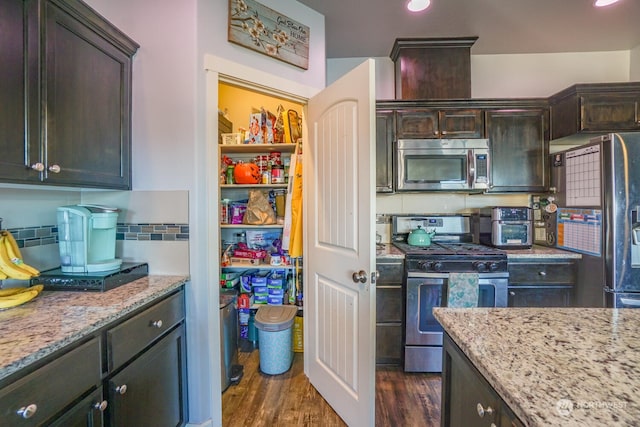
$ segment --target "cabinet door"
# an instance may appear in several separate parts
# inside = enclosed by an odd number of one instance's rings
[[[107,382],[109,404],[107,411],[110,426],[139,426],[172,427],[185,425],[186,416],[186,358],[184,328],[184,323],[175,329]]]
[[[581,97],[581,116],[580,131],[635,131],[640,130],[640,119],[639,115],[640,93],[635,94],[628,94],[590,95]]]
[[[529,287],[525,288],[509,287],[508,304],[509,307],[572,307],[572,298],[573,288],[568,286],[559,286],[555,287]]]
[[[482,138],[484,134],[484,123],[483,112],[479,109],[457,109],[455,110],[443,110],[439,112],[440,137],[444,138]]]
[[[398,110],[396,114],[396,133],[397,139],[410,139],[433,138],[438,138],[439,134],[438,111],[427,109],[417,109],[415,110]]]
[[[100,384],[102,371],[101,366],[101,345],[99,337],[93,339],[58,357],[42,367],[0,390],[0,425],[33,426],[47,425],[50,419],[80,397]]]
[[[45,181],[52,184],[123,189],[131,189],[131,117],[131,56],[137,46],[123,35],[99,19],[97,15],[78,2],[62,2],[58,0],[50,0],[46,3],[44,28],[45,40],[43,64],[44,70],[43,94],[46,105],[46,138]],[[78,11],[85,15],[82,22],[78,17]],[[116,40],[123,42],[116,45]]]
[[[498,409],[502,403],[500,398],[477,370],[470,363],[449,337],[445,333],[443,348],[442,401],[441,426],[487,426],[498,423]]]
[[[102,388],[96,390],[72,408],[50,425],[50,427],[100,427],[104,425],[103,418],[103,412],[108,405],[106,400],[103,401]]]
[[[548,174],[547,167],[549,147],[548,140],[548,109],[508,109],[504,110],[490,110],[485,113],[486,134],[489,139],[491,150],[491,181],[492,185],[490,191],[495,192],[544,192],[548,185]]]
[[[0,92],[2,99],[0,106],[0,180],[14,182],[36,181],[39,179],[40,173],[27,167],[38,162],[39,156],[39,136],[38,119],[39,115],[38,86],[37,1],[5,0],[0,3],[0,57],[2,61],[0,68]]]
[[[393,111],[387,110],[383,111],[377,111],[376,116],[376,192],[393,192],[393,176],[392,172],[393,160],[394,119]]]

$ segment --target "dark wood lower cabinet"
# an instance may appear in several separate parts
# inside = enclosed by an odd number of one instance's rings
[[[0,382],[0,425],[72,427],[130,426],[179,427],[186,425],[187,392],[186,383],[186,345],[184,319],[184,290],[179,290],[158,300],[130,315],[122,318],[87,336],[83,343],[73,345],[46,360],[36,369],[17,373],[15,380]],[[121,360],[116,368],[106,360]],[[131,354],[125,359],[118,359],[117,354]]]
[[[553,287],[545,288],[541,287],[521,288],[509,287],[508,304],[509,307],[569,307],[573,306],[573,288],[569,286],[565,287]]]
[[[186,386],[184,325],[181,325],[108,381],[107,385],[109,406],[107,411],[108,425],[113,427],[136,426],[172,427],[181,426],[186,422],[185,404]]]
[[[508,427],[513,426],[518,427],[523,425],[491,386],[447,334],[445,332],[443,343],[442,399],[441,420],[441,427],[466,427],[483,426]]]
[[[402,365],[403,337],[404,297],[402,283],[404,268],[404,259],[390,259],[378,258],[375,266],[379,274],[376,286],[376,365]]]
[[[104,426],[103,412],[108,405],[106,400],[103,399],[102,389],[97,389],[92,393],[65,413],[62,417],[58,418],[50,427],[99,427]]]

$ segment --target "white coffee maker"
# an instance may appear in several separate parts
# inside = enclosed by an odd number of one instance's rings
[[[72,205],[58,207],[57,214],[59,249],[62,273],[84,273],[108,271],[120,268],[123,260],[115,258],[116,228],[119,209],[93,205]]]

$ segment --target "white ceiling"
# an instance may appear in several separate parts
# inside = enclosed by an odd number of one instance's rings
[[[640,0],[621,0],[618,4],[602,8],[593,8],[593,0],[432,0],[430,9],[413,15],[404,8],[408,0],[297,0],[325,16],[327,58],[370,57],[382,57],[389,56],[396,38],[430,38],[479,36],[471,50],[471,54],[505,54],[528,53],[582,52],[629,50],[640,45]]]

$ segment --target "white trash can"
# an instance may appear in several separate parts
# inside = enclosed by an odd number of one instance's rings
[[[259,308],[255,317],[255,325],[258,330],[259,336],[259,345],[260,369],[263,373],[273,375],[283,373],[290,369],[293,357],[292,334],[292,327],[297,310],[297,306],[285,305],[274,305],[272,306],[264,306]]]

